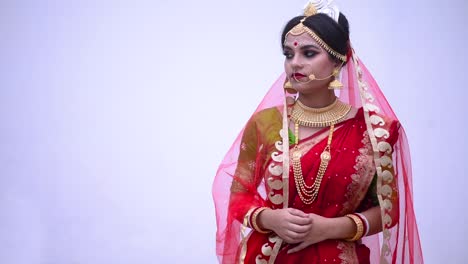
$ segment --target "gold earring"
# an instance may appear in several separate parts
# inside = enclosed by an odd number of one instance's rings
[[[341,89],[343,88],[343,84],[337,79],[339,72],[339,68],[335,68],[333,71],[332,75],[334,78],[335,79],[331,82],[330,83],[328,88],[331,90],[336,89]]]
[[[296,91],[292,86],[291,82],[289,80],[285,80],[287,81],[283,84],[285,85],[283,86],[285,91],[290,94],[295,94],[297,93],[297,89]]]

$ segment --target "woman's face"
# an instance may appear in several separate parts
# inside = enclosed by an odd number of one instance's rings
[[[285,40],[284,50],[285,60],[284,65],[286,74],[294,89],[303,94],[312,93],[318,89],[326,89],[333,77],[326,78],[325,80],[311,80],[307,77],[312,74],[314,74],[316,78],[321,79],[330,76],[337,65],[337,63],[331,59],[328,53],[321,47],[317,43],[311,36],[305,33],[296,36],[288,35]]]

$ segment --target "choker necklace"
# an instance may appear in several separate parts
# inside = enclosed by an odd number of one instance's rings
[[[330,105],[322,108],[312,108],[306,106],[298,100],[296,102],[292,110],[291,117],[294,123],[298,123],[300,125],[310,127],[325,127],[334,124],[338,123],[344,119],[351,109],[351,105],[346,104],[342,102],[337,99]]]

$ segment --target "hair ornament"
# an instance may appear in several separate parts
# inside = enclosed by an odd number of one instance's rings
[[[340,12],[337,5],[334,2],[334,0],[310,0],[306,5],[304,9],[304,15],[308,17],[314,15],[318,13],[322,13],[327,15],[333,19],[337,22],[338,22]]]

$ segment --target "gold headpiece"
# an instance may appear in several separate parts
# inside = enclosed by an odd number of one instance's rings
[[[317,9],[314,4],[313,4],[309,2],[305,8],[304,11],[304,15],[307,17],[317,14]]]
[[[313,3],[309,2],[309,3],[304,10],[304,15],[306,16],[302,19],[301,19],[300,23],[291,29],[286,35],[286,37],[290,34],[296,36],[305,33],[309,34],[317,43],[319,45],[324,49],[330,54],[336,58],[344,62],[347,60],[346,56],[337,52],[330,47],[314,32],[303,24],[303,22],[308,18],[306,17],[312,16],[318,13],[317,9]]]

